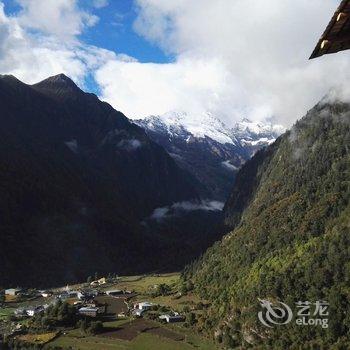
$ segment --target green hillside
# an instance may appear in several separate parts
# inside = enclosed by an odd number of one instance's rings
[[[197,327],[205,332],[209,332],[227,347],[251,347],[265,349],[350,349],[350,214],[350,105],[342,103],[320,103],[313,109],[288,132],[267,149],[258,153],[238,174],[236,185],[225,209],[226,222],[234,226],[233,231],[207,251],[203,257],[185,270],[183,278],[186,282],[192,281],[198,294],[213,303],[211,309],[198,320]],[[260,323],[257,316],[260,307],[258,298],[287,303],[295,311],[297,300],[314,302],[323,300],[329,303],[329,325],[328,329],[317,326],[299,326],[293,321],[286,325],[267,328]]]

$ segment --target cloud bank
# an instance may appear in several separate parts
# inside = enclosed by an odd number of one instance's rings
[[[83,88],[87,78],[95,80],[101,92],[101,97],[131,118],[140,118],[153,114],[163,114],[171,110],[182,110],[189,113],[212,112],[229,125],[245,116],[257,122],[272,116],[287,127],[302,116],[332,88],[345,98],[349,98],[350,90],[345,88],[350,77],[350,61],[347,52],[326,56],[316,60],[308,61],[313,48],[339,2],[335,0],[266,0],[258,2],[254,0],[135,0],[136,19],[134,23],[134,30],[152,44],[157,45],[172,58],[170,63],[163,64],[138,62],[135,58],[84,43],[79,35],[99,24],[97,15],[81,8],[77,0],[17,0],[22,9],[16,14],[9,16],[4,13],[4,4],[0,1],[0,73],[13,74],[28,83],[33,83],[52,75],[62,72],[70,76]],[[108,5],[108,1],[96,0],[91,3],[97,9]]]
[[[172,217],[181,215],[183,212],[200,211],[221,211],[224,206],[224,202],[205,200],[200,201],[189,201],[179,202],[175,203],[170,206],[163,207],[155,209],[150,218],[152,220],[161,221]]]
[[[0,0],[0,74],[12,74],[27,83],[35,83],[52,75],[63,73],[67,74],[82,87],[84,87],[85,78],[98,67],[111,60],[118,59],[114,53],[91,45],[86,45],[76,37],[88,27],[94,25],[97,21],[96,17],[78,8],[76,2],[71,0],[48,0],[44,1],[34,0],[20,0],[19,2],[22,6],[22,10],[15,16],[6,16],[4,9],[4,5]]]
[[[104,98],[122,107],[130,117],[140,117],[150,114],[162,114],[170,110],[184,110],[195,113],[210,110],[229,124],[245,116],[255,120],[261,120],[273,116],[282,124],[289,126],[323,97],[329,89],[349,79],[350,71],[350,62],[347,52],[310,61],[308,59],[317,41],[334,11],[340,3],[335,0],[266,0],[258,2],[254,0],[137,0],[138,10],[138,17],[134,25],[135,30],[145,38],[176,58],[174,62],[166,65],[143,64],[123,65],[116,62],[111,62],[97,72],[97,80],[101,85]]]

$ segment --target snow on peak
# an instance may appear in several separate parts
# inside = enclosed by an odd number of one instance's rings
[[[241,146],[249,145],[254,146],[271,144],[280,135],[285,132],[285,128],[280,125],[274,124],[270,121],[262,122],[254,122],[245,117],[241,121],[236,123],[233,128],[229,127],[209,112],[197,114],[191,114],[181,111],[171,111],[162,115],[152,116],[138,122],[149,130],[166,132],[170,137],[183,136],[189,143],[192,137],[199,138],[203,138],[207,137],[222,144],[243,145]]]
[[[276,137],[280,135],[286,131],[285,127],[281,125],[275,124],[270,123],[272,122],[253,122],[247,118],[243,118],[240,122],[236,123],[233,129],[236,134],[240,134],[247,133],[258,135],[272,135]]]
[[[145,119],[144,121],[149,129],[153,129],[160,123],[167,128],[168,133],[172,135],[179,133],[184,130],[193,135],[193,137],[200,138],[208,137],[218,142],[223,144],[227,143],[232,144],[236,144],[236,139],[232,134],[230,128],[217,118],[208,112],[200,114],[190,114],[180,111],[171,111],[159,116],[152,116]]]

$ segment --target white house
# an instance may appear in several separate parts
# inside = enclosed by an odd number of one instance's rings
[[[106,293],[106,295],[112,296],[117,295],[121,295],[125,293],[121,290],[115,289],[117,290],[108,290],[104,293]]]
[[[164,314],[159,316],[159,319],[164,320],[168,323],[181,322],[183,322],[185,318],[177,313],[172,314],[174,315],[168,314]]]
[[[6,289],[5,291],[5,295],[8,295],[15,296],[19,294],[23,291],[21,288],[9,288],[11,289]]]
[[[150,303],[146,301],[145,302],[141,302],[134,304],[134,309],[137,309],[145,311],[150,309],[155,305],[151,303]]]
[[[40,306],[33,307],[26,310],[28,316],[32,317],[44,311],[45,309],[44,307],[40,305]]]
[[[80,308],[78,312],[79,312],[80,316],[81,315],[92,317],[96,317],[99,311],[99,308],[95,307],[82,307],[84,308]]]
[[[139,309],[135,309],[132,311],[132,315],[137,317],[141,317],[142,315],[145,311],[146,310]]]
[[[96,290],[83,290],[85,291],[81,291],[77,292],[77,295],[78,299],[82,300],[85,299],[92,299],[94,298],[98,295],[98,291]]]

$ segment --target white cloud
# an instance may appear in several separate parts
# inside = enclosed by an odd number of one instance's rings
[[[150,217],[151,220],[161,221],[168,218],[181,215],[185,212],[198,211],[221,211],[224,206],[224,202],[205,200],[200,201],[189,201],[177,202],[169,206],[158,208],[156,208]]]
[[[240,169],[239,168],[231,164],[230,160],[226,160],[228,161],[224,161],[221,163],[223,167],[230,171],[236,172]]]
[[[133,63],[128,65],[117,62],[110,62],[97,73],[97,80],[101,85],[104,97],[132,117],[141,117],[146,114],[159,114],[173,109],[197,112],[200,109],[208,109],[229,123],[246,115],[255,120],[260,120],[273,115],[283,124],[288,126],[315,104],[332,87],[343,81],[348,81],[350,73],[350,63],[347,52],[310,61],[308,59],[318,39],[339,3],[335,0],[282,0],[266,0],[258,2],[254,0],[137,0],[139,14],[134,26],[138,33],[170,54],[175,55],[175,62],[168,64]]]
[[[109,1],[107,0],[93,0],[93,5],[94,7],[100,9],[98,8],[102,8],[105,7],[109,5]]]
[[[129,151],[133,151],[141,147],[142,147],[142,145],[141,141],[138,140],[133,138],[134,139],[125,139],[120,141],[117,146],[122,149]]]
[[[53,15],[52,27],[48,27],[46,23],[38,20],[35,28],[39,31],[34,34],[27,30],[28,26],[33,27],[30,23],[34,23],[39,12],[31,17],[35,1],[20,1],[24,8],[17,16],[6,16],[3,3],[0,1],[0,74],[12,74],[27,83],[35,83],[48,77],[62,72],[68,75],[83,87],[85,78],[88,73],[109,60],[115,59],[116,55],[109,51],[92,46],[84,45],[76,39],[76,34],[83,30],[80,20],[85,12],[81,13],[73,1],[68,1],[72,5],[69,17],[67,13],[67,6],[57,6],[65,1],[57,1],[53,7],[59,12]],[[54,33],[60,26],[65,27],[66,40],[63,40]],[[40,1],[37,8],[43,11],[41,5],[49,2]],[[50,17],[50,10],[47,17]]]
[[[18,16],[18,21],[22,26],[39,30],[44,33],[51,35],[53,35],[66,40],[74,36],[81,34],[85,27],[90,27],[96,24],[98,20],[98,17],[82,10],[78,8],[77,0],[16,0],[21,5],[22,9]]]
[[[135,61],[123,61],[117,59],[109,62],[97,70],[95,78],[102,90],[102,98],[108,101],[132,118],[138,118],[147,116],[151,114],[162,114],[174,109],[181,109],[180,106],[199,112],[203,110],[211,109],[218,93],[222,91],[222,81],[226,79],[219,63],[215,61],[183,60],[179,62],[167,64],[156,64],[150,63],[146,64]]]

